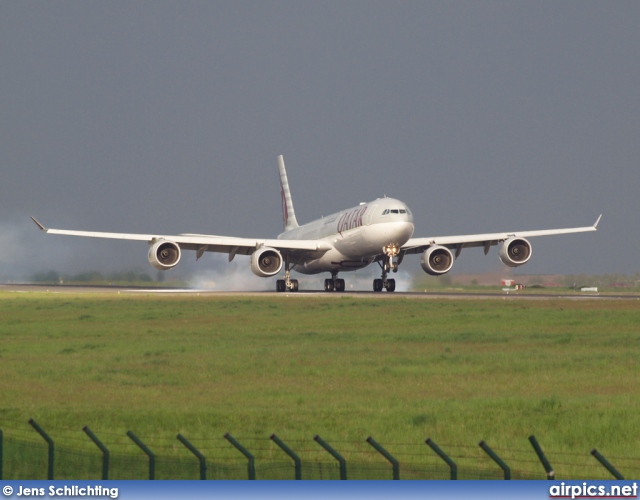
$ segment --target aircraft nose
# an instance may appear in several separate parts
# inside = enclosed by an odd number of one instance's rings
[[[408,206],[405,205],[405,208],[406,212],[404,215],[406,216],[405,220],[409,222],[413,223],[413,216],[411,211]]]
[[[407,223],[403,229],[403,239],[405,239],[405,242],[413,236],[414,230],[414,226],[412,218],[407,222]]]

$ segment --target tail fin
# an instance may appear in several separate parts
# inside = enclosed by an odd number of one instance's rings
[[[283,157],[281,154],[278,158],[278,164],[280,175],[281,192],[282,202],[283,220],[284,230],[287,231],[299,227],[295,214],[284,163]]]

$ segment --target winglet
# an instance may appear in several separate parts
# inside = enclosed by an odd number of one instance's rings
[[[33,217],[31,217],[31,218],[36,225],[42,230],[46,232],[47,232],[47,229],[39,222]]]
[[[602,214],[600,214],[600,215],[596,221],[593,226],[594,229],[597,229],[597,227],[602,217]]]

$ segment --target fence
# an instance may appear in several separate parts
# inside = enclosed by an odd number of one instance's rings
[[[387,443],[383,446],[371,436],[361,442],[346,441],[330,443],[319,436],[306,440],[290,440],[286,442],[277,436],[237,438],[229,434],[213,439],[198,439],[197,446],[180,433],[172,439],[156,439],[150,444],[129,430],[125,435],[106,433],[101,438],[87,427],[73,433],[67,429],[50,431],[63,435],[63,445],[58,445],[48,432],[35,421],[29,420],[30,434],[23,427],[0,431],[0,479],[26,480],[35,479],[119,479],[382,479],[623,479],[621,472],[597,450],[593,449],[590,454],[554,454],[556,471],[534,435],[529,437],[529,446],[521,449],[492,448],[485,442],[467,446],[437,444],[430,438],[421,443]],[[640,459],[618,458],[628,476],[637,477],[640,471]]]

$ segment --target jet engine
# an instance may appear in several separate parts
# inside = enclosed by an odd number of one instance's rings
[[[506,265],[510,267],[516,267],[526,263],[531,257],[531,245],[528,240],[521,238],[511,237],[500,244],[499,249],[499,256],[501,261]]]
[[[426,273],[433,276],[438,276],[447,273],[452,268],[454,259],[453,255],[449,249],[443,246],[437,245],[429,248],[423,252],[421,259],[421,266]]]
[[[153,244],[149,250],[148,255],[148,260],[153,267],[159,270],[167,270],[172,268],[178,264],[181,256],[181,251],[179,246],[175,243],[171,241],[160,239]]]
[[[276,275],[281,270],[283,263],[282,256],[278,250],[266,247],[265,248],[261,248],[253,252],[251,256],[250,263],[251,271],[256,275],[260,277],[270,277]]]

